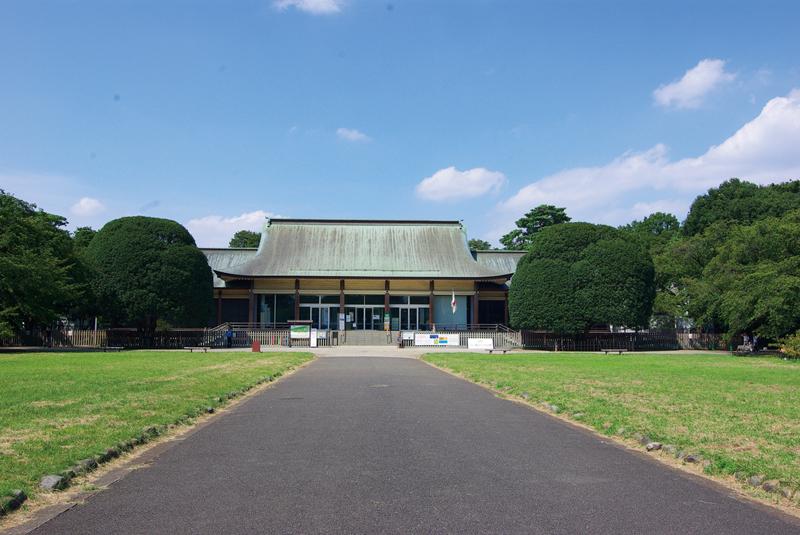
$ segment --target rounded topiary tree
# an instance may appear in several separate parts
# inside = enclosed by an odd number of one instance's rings
[[[509,294],[509,309],[511,322],[516,328],[545,330],[562,334],[576,334],[587,331],[593,324],[610,324],[637,327],[647,326],[655,295],[654,270],[653,263],[647,250],[640,242],[611,227],[584,223],[566,223],[545,228],[533,238],[530,252],[519,261]]]
[[[201,326],[206,324],[213,308],[212,298],[213,288],[212,276],[205,256],[197,247],[191,234],[179,223],[165,219],[137,216],[117,219],[108,223],[96,234],[87,247],[86,256],[97,273],[94,285],[105,319],[116,325],[129,325],[153,330],[158,320],[175,326]]]

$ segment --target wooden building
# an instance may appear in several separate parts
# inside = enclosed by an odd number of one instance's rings
[[[508,283],[523,252],[496,251],[474,252],[469,250],[465,228],[460,221],[325,220],[317,219],[271,219],[266,222],[258,249],[204,249],[214,274],[214,295],[217,305],[217,322],[244,322],[265,327],[277,327],[291,320],[310,320],[317,329],[346,330],[393,330],[462,329],[479,324],[508,324]]]

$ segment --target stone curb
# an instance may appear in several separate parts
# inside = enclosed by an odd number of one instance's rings
[[[27,500],[27,496],[24,491],[17,489],[11,491],[10,496],[5,496],[0,499],[0,517],[6,515],[22,506],[23,503]]]
[[[94,457],[78,461],[75,465],[57,474],[49,474],[41,477],[38,487],[45,491],[58,491],[66,489],[75,477],[86,474],[96,469],[101,465],[119,457],[124,453],[131,451],[137,446],[145,444],[164,434],[169,430],[190,423],[192,419],[203,414],[215,414],[216,408],[212,406],[202,406],[189,413],[180,416],[171,424],[154,425],[143,429],[139,435],[96,454]],[[228,401],[242,396],[249,391],[265,383],[273,382],[283,375],[282,371],[274,374],[265,376],[252,384],[235,391],[214,398],[215,402],[221,405]],[[22,498],[16,495],[7,500],[0,503],[0,517],[17,508],[28,498],[23,491],[18,491]]]

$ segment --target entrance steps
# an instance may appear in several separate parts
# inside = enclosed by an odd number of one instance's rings
[[[370,346],[391,345],[395,342],[391,332],[380,331],[376,330],[349,330],[339,333],[339,344],[351,346]]]

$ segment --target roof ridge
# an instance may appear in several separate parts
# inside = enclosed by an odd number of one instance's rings
[[[408,225],[416,224],[425,225],[429,225],[433,224],[442,225],[463,225],[462,221],[456,220],[430,220],[422,219],[418,220],[400,219],[335,219],[313,218],[269,218],[269,224],[278,223],[293,223],[316,224],[351,224],[355,225],[376,224],[391,225],[389,224]]]

